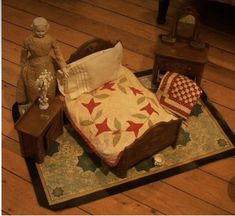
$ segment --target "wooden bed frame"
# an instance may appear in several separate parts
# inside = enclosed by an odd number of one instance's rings
[[[128,169],[137,163],[167,147],[171,146],[175,149],[176,142],[178,135],[179,129],[181,125],[182,119],[172,120],[168,122],[161,122],[153,126],[146,131],[142,136],[137,139],[130,145],[125,148],[118,163],[115,167],[112,167],[112,169],[117,176],[121,178],[126,177]],[[77,49],[77,51],[71,55],[67,62],[70,63],[93,53],[99,51],[109,48],[112,48],[115,44],[101,39],[94,39],[85,43]]]

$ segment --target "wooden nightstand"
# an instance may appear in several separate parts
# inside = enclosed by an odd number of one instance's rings
[[[187,76],[195,80],[199,85],[201,78],[205,63],[207,63],[207,56],[209,45],[201,41],[199,37],[200,28],[199,14],[193,8],[189,7],[185,7],[180,10],[175,19],[169,34],[163,35],[159,35],[156,48],[154,64],[153,68],[152,85],[152,89],[156,90],[160,82],[161,77],[166,71],[170,71],[179,73]]]
[[[59,99],[49,99],[49,108],[46,110],[40,110],[36,101],[23,116],[19,119],[15,125],[15,128],[18,132],[20,143],[22,155],[25,157],[34,159],[38,163],[42,163],[47,151],[50,147],[53,140],[58,136],[63,133],[63,112],[62,105]]]
[[[198,84],[200,84],[200,81],[204,67],[205,63],[207,63],[207,59],[208,45],[206,45],[205,49],[197,49],[189,47],[189,43],[181,42],[177,41],[177,42],[173,44],[169,44],[162,42],[160,37],[157,42],[154,64],[153,68],[152,85],[152,89],[156,90],[160,82],[161,76],[161,71],[170,71],[179,73],[187,76],[193,79],[195,79]]]

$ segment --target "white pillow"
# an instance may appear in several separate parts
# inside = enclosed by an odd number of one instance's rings
[[[62,81],[61,77],[58,77],[58,84],[60,92],[65,96],[71,99],[75,99],[85,92],[89,92],[101,86],[105,83],[116,79],[120,76],[123,52],[122,44],[119,42],[112,48],[111,48],[97,52],[78,60],[68,65],[69,69],[68,68],[69,78]]]

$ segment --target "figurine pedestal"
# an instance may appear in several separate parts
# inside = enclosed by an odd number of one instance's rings
[[[23,116],[19,119],[15,125],[15,128],[18,132],[20,143],[21,148],[21,152],[24,157],[32,158],[38,163],[42,163],[47,151],[50,147],[53,140],[63,132],[63,111],[61,102],[57,99],[49,99],[49,108],[46,110],[40,110],[37,102],[35,102]]]

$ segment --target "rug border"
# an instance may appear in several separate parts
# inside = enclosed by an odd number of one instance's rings
[[[43,186],[41,181],[35,164],[32,159],[25,159],[30,175],[39,205],[47,208],[53,210],[59,210],[64,208],[77,206],[86,203],[118,193],[149,183],[168,177],[188,171],[208,163],[231,156],[235,155],[235,149],[231,149],[224,152],[201,159],[182,165],[178,167],[171,168],[167,170],[140,178],[135,180],[131,182],[127,182],[120,185],[114,186],[108,189],[98,191],[91,194],[83,196],[78,198],[74,198],[59,204],[50,205],[46,197],[45,191],[43,190]],[[203,102],[214,117],[226,135],[230,140],[235,148],[235,137],[232,131],[221,115],[211,103],[204,92],[201,98]],[[138,77],[144,76],[152,74],[152,70],[147,70],[145,71],[139,72],[135,75]]]

